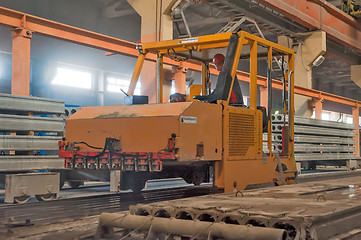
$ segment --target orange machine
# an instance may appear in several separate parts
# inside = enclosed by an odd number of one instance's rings
[[[210,49],[227,47],[226,59],[215,89],[212,94],[205,96],[207,91],[207,71],[203,72],[203,96],[195,97],[201,101],[190,102],[108,106],[104,107],[85,107],[66,120],[65,141],[60,143],[60,156],[65,157],[65,166],[70,168],[109,169],[121,169],[123,188],[142,189],[145,181],[150,178],[169,177],[183,177],[186,181],[197,184],[209,179],[209,175],[213,175],[214,185],[228,192],[243,189],[251,185],[271,183],[283,184],[292,183],[296,176],[293,146],[293,79],[294,51],[245,32],[236,32],[143,44],[139,49],[140,53],[132,79],[129,94],[134,89],[147,53],[156,51],[158,58],[158,79],[161,80],[163,65],[163,55],[181,56],[184,61],[202,60],[204,65],[208,64],[207,60],[196,57],[191,52],[199,52]],[[269,67],[268,96],[271,96],[272,82],[270,76],[273,56],[284,56],[288,61],[288,67],[285,71],[284,83],[288,90],[288,107],[284,99],[284,114],[289,114],[284,133],[284,145],[287,149],[282,156],[272,153],[272,135],[269,117],[257,107],[257,58],[263,54],[268,59]],[[250,59],[250,106],[230,104],[230,98],[239,59],[247,57]],[[262,133],[268,128],[268,154],[263,153]],[[241,55],[243,46],[249,46],[248,53]],[[271,114],[272,102],[269,98],[268,116]]]

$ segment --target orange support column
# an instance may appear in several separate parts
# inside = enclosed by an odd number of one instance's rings
[[[356,126],[355,131],[355,138],[354,136],[355,142],[355,153],[356,157],[360,157],[360,148],[359,131],[359,107],[357,106],[352,108],[353,122]]]
[[[12,94],[28,96],[30,93],[30,44],[32,35],[31,31],[24,29],[13,29],[12,32],[12,77],[11,92]]]
[[[186,92],[186,69],[183,67],[175,67],[174,70],[175,71],[174,75],[175,91],[178,93],[185,94]]]
[[[268,89],[265,87],[261,87],[260,85],[260,106],[262,106],[266,108],[268,111]]]
[[[322,112],[323,108],[322,104],[323,100],[321,99],[315,99],[313,105],[314,103],[315,117],[317,119],[322,119]]]

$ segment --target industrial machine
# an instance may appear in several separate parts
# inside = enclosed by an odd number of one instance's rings
[[[188,182],[199,184],[211,176],[215,186],[227,192],[237,191],[260,184],[286,184],[293,183],[297,174],[295,166],[293,141],[294,113],[293,101],[294,89],[293,73],[294,67],[294,54],[292,50],[243,31],[182,39],[148,43],[137,46],[140,52],[132,78],[129,94],[135,86],[140,74],[144,60],[149,53],[157,53],[157,76],[159,84],[158,101],[162,96],[163,60],[165,56],[184,61],[201,61],[204,70],[202,76],[202,96],[195,96],[199,101],[134,105],[84,107],[67,119],[65,129],[65,140],[59,143],[61,157],[65,158],[66,168],[111,169],[121,169],[121,185],[125,189],[141,190],[144,186],[145,181],[151,178],[182,177]],[[274,56],[281,56],[287,62],[284,77],[284,114],[288,114],[288,121],[284,123],[283,140],[285,152],[281,156],[272,152],[272,123],[268,117],[272,112],[272,92],[271,65]],[[230,99],[239,60],[248,58],[250,62],[250,106],[231,104]],[[209,60],[197,57],[196,53],[219,48],[227,48],[226,58],[215,88],[211,94],[207,95],[208,75],[207,71]],[[268,61],[268,107],[268,114],[257,106],[257,59],[264,56]],[[268,131],[268,145],[269,153],[263,153],[263,142],[262,136],[264,131]]]
[[[361,15],[361,3],[357,0],[341,0],[341,10],[350,15],[356,18],[359,18]]]

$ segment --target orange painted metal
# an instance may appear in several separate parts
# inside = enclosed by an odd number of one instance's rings
[[[13,94],[27,96],[30,94],[30,43],[32,35],[31,31],[23,29],[13,29],[12,32],[12,53],[13,51],[12,60],[12,76],[11,93]]]
[[[322,113],[323,107],[322,100],[320,99],[314,99],[313,106],[314,104],[315,112],[315,118],[318,119],[322,119]]]
[[[159,152],[167,146],[168,140],[173,134],[176,134],[177,161],[183,162],[201,160],[212,161],[221,160],[222,150],[222,106],[215,104],[196,102],[181,102],[177,103],[169,103],[137,105],[101,106],[93,107],[84,107],[66,120],[65,133],[66,142],[85,142],[92,146],[103,147],[105,139],[109,137],[115,138],[120,140],[120,146],[123,152]],[[92,152],[95,150],[80,143],[78,151]],[[197,155],[197,145],[203,145],[203,151],[202,155]],[[212,113],[212,118],[209,118],[209,113]]]
[[[353,48],[359,52],[361,52],[361,28],[357,20],[351,17],[325,0],[309,0],[311,1],[303,0],[254,0],[257,2],[289,18],[313,30],[322,30],[326,32],[330,38],[334,39],[334,40]]]
[[[0,8],[0,24],[10,27],[19,28],[25,28],[34,32],[37,34],[59,39],[95,48],[106,51],[110,51],[124,55],[137,56],[138,52],[135,48],[135,43],[130,42],[116,38],[89,31],[71,26],[24,13],[1,7]]]

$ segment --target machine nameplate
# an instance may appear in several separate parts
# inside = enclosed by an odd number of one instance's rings
[[[197,117],[183,116],[181,116],[180,121],[181,123],[196,124],[197,124]]]
[[[179,42],[179,44],[183,44],[188,43],[198,42],[198,37],[194,37],[192,38],[180,39]]]

